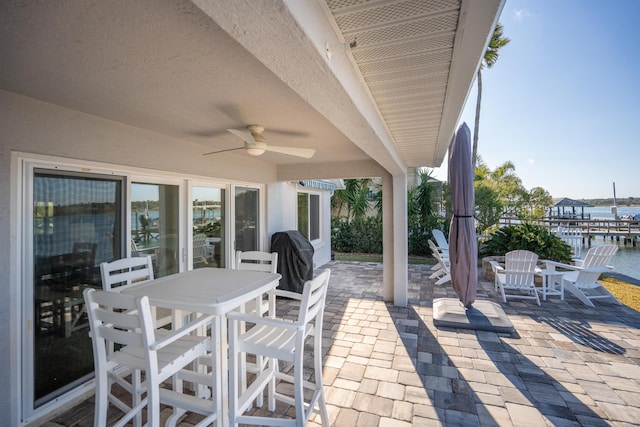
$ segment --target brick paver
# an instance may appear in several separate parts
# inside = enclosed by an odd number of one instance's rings
[[[492,283],[480,280],[477,298],[500,303],[517,330],[512,335],[489,332],[435,328],[432,319],[432,303],[435,298],[456,296],[450,284],[436,287],[428,277],[431,273],[429,265],[409,265],[409,307],[396,307],[381,299],[382,265],[373,263],[332,262],[324,267],[332,269],[323,334],[325,358],[324,382],[332,425],[349,427],[422,426],[490,426],[561,425],[565,426],[638,425],[640,418],[640,313],[626,307],[598,301],[594,309],[586,307],[571,295],[566,295],[564,303],[557,297],[550,297],[539,306],[535,302],[512,300],[506,305],[502,302]],[[65,426],[84,425],[68,418],[82,411],[77,408],[50,421]],[[281,312],[296,311],[283,301],[278,308]],[[314,416],[310,425],[319,425],[319,417]],[[92,412],[90,400],[83,403]]]

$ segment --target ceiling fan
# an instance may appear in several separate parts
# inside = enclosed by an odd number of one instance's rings
[[[267,144],[265,139],[262,134],[265,129],[262,125],[255,124],[247,126],[248,131],[235,129],[228,129],[226,130],[244,141],[244,147],[241,147],[207,153],[203,155],[208,155],[222,152],[238,150],[244,148],[251,156],[260,156],[266,151],[274,152],[284,154],[306,158],[311,158],[315,153],[315,149],[309,149],[293,147],[273,146]]]

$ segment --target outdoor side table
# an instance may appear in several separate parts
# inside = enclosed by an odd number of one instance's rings
[[[546,301],[548,295],[559,295],[564,302],[564,286],[562,278],[563,272],[550,269],[540,269],[536,268],[535,276],[538,276],[542,278],[542,288],[536,288],[536,292],[542,293],[543,300]]]

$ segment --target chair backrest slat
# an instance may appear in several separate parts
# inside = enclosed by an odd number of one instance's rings
[[[113,325],[116,327],[124,329],[134,330],[141,327],[140,322],[136,316],[127,315],[131,311],[136,309],[129,309],[125,312],[114,311],[109,308],[105,308],[99,307],[96,311],[95,315],[98,320],[103,323]]]
[[[150,255],[145,256],[126,258],[121,259],[110,262],[104,262],[100,264],[103,290],[121,292],[123,286],[128,286],[154,279],[152,259]]]
[[[269,273],[277,273],[278,257],[278,252],[269,253],[271,252],[253,251],[236,251],[236,269],[241,270],[261,271]]]
[[[111,342],[126,346],[132,346],[142,348],[144,345],[144,340],[142,334],[133,330],[128,330],[116,329],[111,326],[107,326],[103,325],[96,328],[96,337]]]

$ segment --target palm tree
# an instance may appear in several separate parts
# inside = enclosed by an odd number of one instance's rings
[[[499,23],[497,23],[492,36],[477,73],[477,97],[475,121],[475,127],[473,143],[472,155],[474,170],[476,166],[477,148],[479,129],[480,113],[482,93],[482,70],[485,65],[489,68],[493,68],[499,57],[499,50],[510,42],[510,39],[503,36],[503,26]]]
[[[336,191],[332,198],[332,208],[334,211],[334,215],[341,215],[344,206],[346,208],[346,219],[350,221],[352,219],[363,219],[369,208],[368,200],[369,188],[373,179],[367,178],[362,179],[345,179],[345,189]]]

